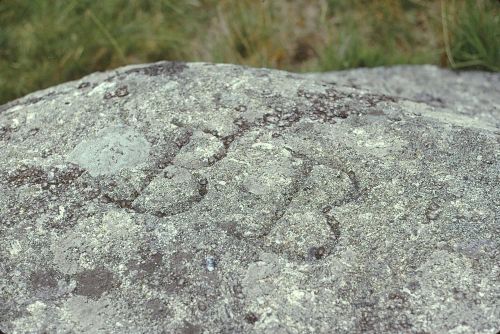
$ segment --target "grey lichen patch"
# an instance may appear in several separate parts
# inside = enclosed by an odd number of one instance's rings
[[[354,128],[350,134],[352,141],[348,142],[348,146],[355,147],[358,152],[365,152],[379,158],[389,159],[393,159],[399,152],[403,151],[403,147],[407,144],[407,141],[403,141],[386,130],[382,131],[367,124],[369,126]]]
[[[78,144],[68,156],[69,160],[88,170],[90,174],[94,176],[103,175],[111,175],[116,173],[125,168],[131,168],[145,161],[149,155],[150,145],[144,137],[129,127],[119,125],[108,127],[102,130],[94,137],[83,141]]]
[[[268,253],[262,253],[258,261],[250,264],[247,270],[244,278],[242,282],[243,288],[242,292],[247,295],[257,296],[270,294],[274,288],[272,284],[272,277],[280,275],[282,266],[280,266],[280,260],[276,255]]]
[[[73,329],[79,329],[83,330],[90,327],[99,326],[99,328],[105,328],[108,317],[113,314],[113,310],[110,307],[109,301],[104,298],[100,299],[89,298],[82,295],[75,295],[67,299],[61,307],[61,311],[63,312],[70,318],[73,325]],[[116,326],[117,319],[115,319],[115,324]],[[87,316],[82,316],[84,314]]]

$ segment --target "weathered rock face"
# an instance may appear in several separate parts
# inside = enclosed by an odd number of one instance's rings
[[[264,69],[252,69],[229,65],[189,64],[161,62],[100,73],[39,92],[0,107],[0,329],[7,333],[369,333],[492,333],[500,328],[499,289],[499,92],[499,74],[467,73],[459,75],[429,67],[369,70],[308,76]],[[402,81],[401,91],[392,91]],[[355,83],[362,88],[342,86]]]
[[[462,114],[475,118],[481,118],[485,121],[498,125],[498,107],[500,103],[500,75],[496,74],[480,72],[453,72],[429,65],[421,66],[396,66],[388,68],[359,69],[326,73],[311,73],[306,76],[333,83],[363,89],[375,93],[401,97],[428,104],[435,107],[452,109],[453,115]]]

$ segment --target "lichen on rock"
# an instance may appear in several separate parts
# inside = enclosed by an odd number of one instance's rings
[[[498,304],[499,129],[500,75],[477,72],[457,73],[428,66],[409,66],[317,74],[294,74],[281,71],[201,63],[158,62],[98,73],[35,93],[0,107],[0,331],[7,333],[163,333],[432,333],[436,332],[491,333],[500,328]]]

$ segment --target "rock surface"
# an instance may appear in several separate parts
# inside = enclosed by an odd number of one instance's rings
[[[0,330],[5,333],[480,333],[493,333],[500,328],[499,243],[499,133],[500,75],[470,72],[458,74],[432,67],[408,67],[303,75],[240,66],[159,62],[95,74],[29,95],[0,107]]]
[[[360,88],[375,93],[407,98],[414,101],[421,102],[440,108],[450,108],[454,114],[463,114],[476,118],[481,118],[485,121],[498,125],[499,121],[497,115],[500,104],[500,75],[491,73],[479,72],[455,72],[444,70],[432,65],[421,65],[419,66],[396,66],[388,68],[359,69],[326,73],[312,73],[307,76],[334,84],[338,84],[355,88]]]

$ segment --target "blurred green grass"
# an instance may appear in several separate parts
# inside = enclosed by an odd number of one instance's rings
[[[367,1],[337,0],[140,0],[0,0],[0,104],[42,88],[81,77],[86,74],[128,64],[168,60],[222,62],[283,69],[300,72],[307,71],[321,71],[400,64],[430,63],[453,68],[480,69],[494,71],[500,71],[500,3],[495,0],[389,0]]]

